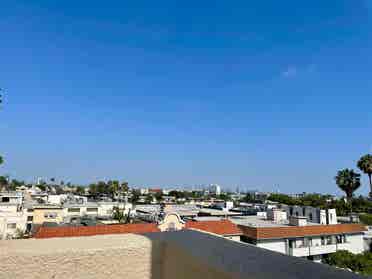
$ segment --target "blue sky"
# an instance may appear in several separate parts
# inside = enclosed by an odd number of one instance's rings
[[[31,181],[38,177],[53,177],[77,183],[88,183],[100,179],[126,179],[133,185],[165,186],[216,183],[233,188],[237,186],[286,192],[338,192],[333,179],[338,168],[355,167],[358,157],[372,151],[372,17],[372,3],[368,1],[310,1],[302,4],[297,1],[187,1],[85,1],[14,1],[3,2],[0,11],[0,86],[5,89],[4,105],[0,113],[0,153],[7,159],[0,172]],[[368,193],[367,180],[363,180],[362,193]]]

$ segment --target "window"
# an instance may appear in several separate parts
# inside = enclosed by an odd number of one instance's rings
[[[10,202],[10,198],[8,197],[2,197],[2,202]]]
[[[293,214],[293,208],[291,206],[290,211],[290,216],[294,215]]]
[[[68,208],[68,212],[76,213],[80,213],[80,208]]]
[[[325,243],[325,238],[323,235],[321,238],[321,245],[325,245],[326,241]]]
[[[7,229],[15,229],[16,227],[16,223],[11,223],[7,224]]]
[[[326,240],[327,245],[331,245],[332,243],[332,236],[328,236],[327,235]]]
[[[299,216],[299,214],[297,210],[295,214],[297,216]]]
[[[87,208],[87,212],[98,212],[98,208]]]
[[[305,207],[302,208],[303,214],[303,216],[306,216],[306,211]]]
[[[27,212],[31,212],[35,211],[31,208],[27,209]]]
[[[31,222],[33,221],[33,216],[29,216],[28,215],[27,220],[28,222],[32,221]]]
[[[313,221],[313,216],[311,212],[309,215],[310,222],[311,221]]]
[[[346,242],[346,236],[344,235],[338,235],[337,234],[336,239],[337,244],[347,243]]]
[[[47,212],[49,213],[45,213],[44,216],[45,218],[50,219],[55,219],[57,217],[57,213],[53,212]]]

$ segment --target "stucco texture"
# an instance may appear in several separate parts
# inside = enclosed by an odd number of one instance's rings
[[[89,278],[93,279],[97,278],[123,278],[144,279],[151,278],[151,274],[152,264],[151,260],[152,254],[152,243],[148,238],[138,235],[127,234],[125,235],[118,235],[96,236],[80,238],[60,238],[37,240],[38,239],[4,241],[0,242],[0,279],[19,278],[25,279],[32,278],[65,278]]]

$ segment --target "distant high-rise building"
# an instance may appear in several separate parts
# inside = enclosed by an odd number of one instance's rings
[[[217,195],[220,195],[221,193],[221,187],[219,185],[215,184],[211,184],[209,188],[210,193]]]

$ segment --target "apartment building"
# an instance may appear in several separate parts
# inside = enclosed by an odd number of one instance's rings
[[[67,203],[63,205],[63,213],[64,221],[68,223],[71,218],[78,217],[87,216],[105,218],[109,218],[113,215],[114,208],[118,208],[122,210],[124,214],[128,214],[132,209],[132,203],[110,202],[85,202],[83,203]]]
[[[326,224],[309,222],[307,216],[293,216],[287,217],[286,211],[275,209],[268,212],[267,217],[253,216],[247,216],[230,218],[240,229],[243,232],[242,241],[256,245],[256,246],[288,255],[305,258],[315,261],[321,261],[323,256],[341,250],[346,250],[356,254],[364,252],[364,243],[363,236],[366,228],[359,224]]]
[[[309,222],[323,224],[337,224],[337,219],[336,210],[334,209],[322,209],[309,206],[290,206],[282,205],[280,208],[286,212],[287,216],[301,216],[306,217],[307,221]]]
[[[18,237],[26,230],[26,218],[23,213],[23,196],[21,193],[13,192],[2,192],[0,195],[0,239],[6,239]]]
[[[33,225],[41,225],[44,223],[56,223],[58,224],[63,222],[63,207],[58,205],[50,205],[47,204],[43,205],[37,205],[33,206],[33,222],[32,220]]]

